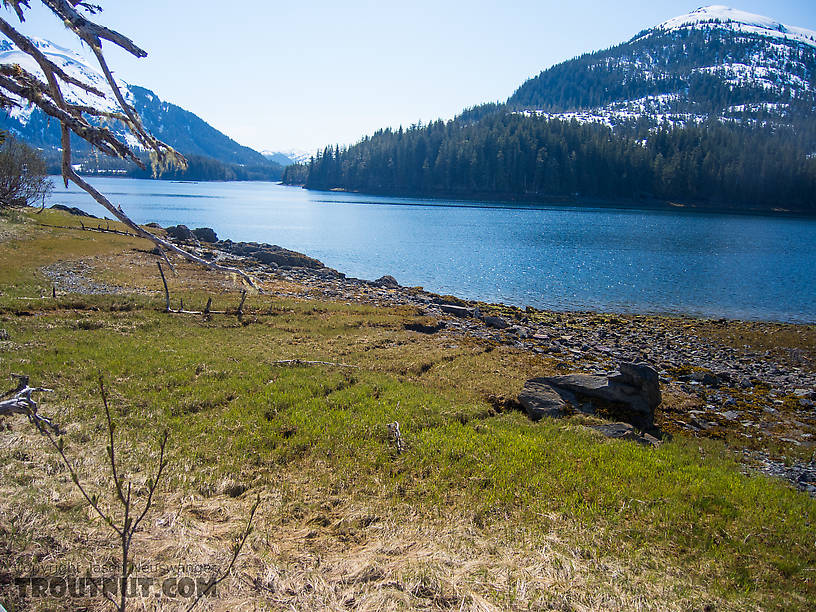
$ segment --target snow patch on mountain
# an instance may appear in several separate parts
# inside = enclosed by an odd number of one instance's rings
[[[292,164],[307,162],[312,156],[312,154],[300,149],[290,149],[282,151],[274,150],[267,150],[261,151],[262,156],[275,161],[281,157],[286,157]]]
[[[670,19],[657,26],[654,30],[670,31],[688,28],[725,28],[749,34],[756,34],[767,37],[799,42],[816,47],[816,31],[794,26],[785,25],[771,18],[738,10],[722,5],[713,5],[699,8],[688,14]]]
[[[72,50],[62,47],[43,39],[31,38],[32,42],[46,57],[69,75],[90,85],[103,93],[103,98],[71,84],[63,84],[62,91],[67,102],[71,104],[91,106],[110,112],[116,112],[119,108],[111,88],[101,71],[93,66]],[[45,76],[40,67],[34,59],[21,51],[8,39],[0,38],[0,64],[9,65],[16,64],[28,72],[37,76],[44,81]],[[26,103],[10,111],[9,115],[25,124],[34,109]],[[116,80],[126,101],[131,102],[132,98],[129,84],[121,80]]]

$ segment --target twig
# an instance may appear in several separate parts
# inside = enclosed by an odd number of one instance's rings
[[[309,361],[297,359],[290,359],[288,360],[279,360],[271,363],[274,366],[302,366],[321,365],[359,369],[359,366],[355,365],[340,363],[320,361]]]
[[[153,503],[154,494],[168,462],[166,458],[166,447],[169,435],[165,430],[160,442],[160,453],[157,470],[154,477],[148,478],[147,487],[148,495],[142,510],[134,521],[134,506],[132,496],[132,483],[128,481],[125,487],[125,477],[118,472],[115,453],[114,425],[103,380],[100,375],[99,386],[107,422],[109,443],[107,450],[112,478],[114,482],[116,497],[124,510],[121,525],[115,522],[113,516],[105,513],[99,504],[99,495],[89,493],[80,481],[76,469],[65,453],[63,437],[55,438],[53,434],[45,428],[38,425],[38,429],[46,436],[51,445],[55,448],[69,472],[72,480],[90,506],[116,534],[120,542],[121,556],[121,582],[119,590],[119,602],[115,600],[103,590],[103,594],[115,607],[120,612],[125,612],[127,604],[127,581],[135,568],[130,560],[130,553],[133,537]],[[24,378],[27,388],[27,377],[21,377],[21,386]]]
[[[233,548],[233,554],[229,564],[222,574],[216,578],[216,574],[213,575],[206,588],[198,594],[196,598],[186,610],[190,612],[197,604],[204,597],[230,574],[239,555],[248,537],[252,531],[252,523],[256,512],[260,504],[260,494],[253,505],[248,518],[247,524],[241,537],[235,544]]]

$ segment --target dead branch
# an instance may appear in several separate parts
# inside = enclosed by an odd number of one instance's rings
[[[165,311],[169,313],[171,309],[169,292],[164,272],[160,262],[157,261],[157,264],[163,284],[164,288],[165,295],[166,301],[166,306]]]
[[[0,401],[0,416],[7,416],[18,414],[26,416],[40,431],[44,431],[46,426],[57,433],[61,432],[59,426],[51,420],[38,414],[38,403],[32,399],[32,393],[45,392],[52,392],[51,388],[29,387],[29,377],[22,375],[11,375],[19,380],[17,387],[4,393],[0,398],[11,397]]]
[[[133,233],[120,230],[98,227],[96,228],[84,225],[81,221],[81,225],[80,229],[74,226],[64,226],[40,223],[36,225],[42,227],[82,231],[86,231],[108,233],[130,237],[140,237]]]
[[[140,237],[150,240],[162,251],[171,251],[192,262],[213,270],[237,275],[255,289],[260,289],[254,279],[242,270],[208,261],[171,243],[136,225],[123,211],[85,181],[73,170],[72,163],[71,132],[88,142],[94,148],[109,156],[130,160],[143,169],[144,163],[127,142],[96,121],[102,117],[116,120],[125,126],[143,148],[150,153],[154,174],[173,166],[185,169],[188,161],[170,146],[152,136],[144,127],[134,108],[127,103],[108,65],[102,49],[103,41],[108,41],[137,57],[144,57],[148,54],[128,38],[119,33],[96,23],[79,13],[76,7],[81,7],[92,15],[99,12],[99,7],[86,2],[70,0],[40,0],[71,31],[92,50],[121,112],[110,112],[92,107],[66,103],[62,89],[63,84],[69,84],[104,98],[105,94],[89,84],[69,75],[45,56],[32,41],[4,20],[0,19],[0,30],[24,53],[35,60],[45,77],[45,82],[16,64],[0,66],[0,107],[20,106],[19,100],[32,105],[61,122],[62,174],[65,185],[72,181]],[[4,6],[12,9],[21,21],[25,21],[25,11],[31,8],[29,0],[2,0]]]
[[[292,359],[288,360],[279,360],[271,363],[274,366],[310,366],[319,365],[359,369],[359,366],[349,364],[320,361],[308,361],[297,359]]]
[[[404,451],[404,442],[400,431],[399,424],[396,420],[392,423],[387,424],[388,429],[395,443],[396,447],[397,453],[400,454]]]

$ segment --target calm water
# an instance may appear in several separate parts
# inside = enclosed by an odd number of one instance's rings
[[[431,291],[469,298],[551,309],[683,313],[720,317],[816,322],[816,219],[805,219],[509,205],[392,198],[354,194],[313,192],[271,183],[182,183],[128,179],[96,179],[92,182],[138,222],[213,227],[221,238],[272,243],[308,254],[351,276],[372,279],[391,273],[402,285],[420,285]],[[59,183],[50,202],[76,206],[102,217],[106,212],[75,186],[66,191]]]

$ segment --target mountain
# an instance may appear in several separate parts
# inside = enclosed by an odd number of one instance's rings
[[[615,47],[578,57],[549,68],[520,86],[506,102],[469,108],[453,120],[402,130],[382,130],[349,148],[328,147],[307,164],[287,167],[283,181],[318,189],[346,189],[384,194],[562,202],[635,201],[643,205],[670,202],[707,209],[763,210],[780,209],[816,213],[816,32],[720,6],[710,6],[664,22]]]
[[[285,151],[277,151],[265,150],[260,153],[268,160],[273,161],[283,166],[288,166],[294,164],[302,163],[309,160],[312,154],[306,152],[302,150],[293,149]]]
[[[744,120],[771,119],[787,123],[811,112],[816,98],[816,31],[785,25],[768,18],[720,6],[709,6],[670,20],[638,34],[628,42],[600,52],[590,53],[550,68],[522,85],[507,101],[509,108],[526,110],[544,115],[614,124],[646,118],[654,124],[665,121],[680,123],[714,116]]]
[[[254,150],[239,144],[211,126],[194,114],[180,107],[161,100],[153,91],[118,80],[125,100],[135,108],[149,131],[187,156],[197,168],[201,179],[205,165],[209,171],[218,168],[218,178],[244,173],[241,168],[252,168],[267,178],[276,179],[280,176],[281,166],[270,161]],[[106,95],[102,98],[71,85],[64,86],[64,94],[69,103],[100,107],[110,111],[117,110],[112,91],[101,72],[74,52],[42,39],[32,39],[36,46],[49,58],[71,75],[90,83]],[[8,131],[26,142],[43,150],[47,158],[54,160],[58,157],[60,149],[59,125],[36,108],[24,106],[0,115],[0,129]],[[76,137],[72,137],[76,160],[89,170],[123,171],[127,166],[118,160],[97,160],[87,143]],[[29,56],[21,52],[8,40],[0,40],[0,64],[19,64],[30,72],[42,75],[35,61]],[[112,129],[139,151],[140,146],[125,128],[113,125]]]

